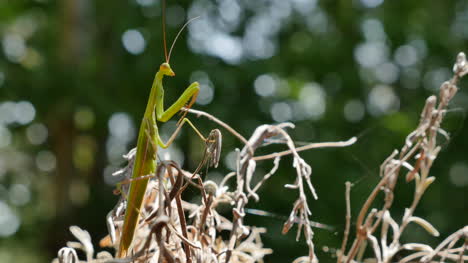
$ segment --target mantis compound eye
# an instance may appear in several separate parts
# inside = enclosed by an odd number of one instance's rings
[[[167,62],[163,63],[162,63],[160,67],[160,71],[166,75],[173,76],[175,76],[175,74],[172,70],[170,66]]]
[[[166,63],[164,63],[160,65],[160,70],[163,71],[167,71],[169,68],[168,64]]]

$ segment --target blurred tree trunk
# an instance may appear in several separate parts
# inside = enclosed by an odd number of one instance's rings
[[[78,93],[72,91],[77,88],[79,76],[81,75],[80,69],[85,57],[87,38],[87,21],[85,21],[88,0],[64,0],[59,2],[60,19],[58,31],[61,34],[57,37],[58,45],[58,75],[55,80],[55,85],[60,85],[60,88],[67,89],[66,93],[69,97],[56,102],[50,114],[49,125],[53,150],[56,155],[57,161],[57,165],[55,187],[55,198],[56,216],[66,218],[71,207],[70,197],[69,193],[72,179],[75,175],[75,170],[73,166],[73,143],[76,131],[73,118],[77,98],[72,97]]]
[[[90,19],[88,18],[89,0],[63,0],[58,2],[57,13],[58,20],[55,24],[57,34],[54,38],[56,49],[50,58],[52,66],[50,84],[52,91],[62,94],[52,101],[48,110],[47,123],[49,130],[51,146],[56,158],[56,168],[53,189],[55,216],[48,232],[48,250],[54,253],[62,246],[69,234],[66,230],[73,221],[77,223],[70,193],[73,183],[79,175],[73,162],[73,150],[78,132],[74,120],[75,109],[80,103],[80,85],[83,85],[83,66],[86,60],[90,42]]]

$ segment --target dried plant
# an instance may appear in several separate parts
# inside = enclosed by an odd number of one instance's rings
[[[299,155],[299,151],[327,147],[343,147],[351,145],[356,141],[354,137],[346,141],[311,144],[297,148],[287,131],[295,126],[291,123],[258,126],[248,140],[228,125],[210,114],[192,109],[184,109],[189,113],[205,117],[215,122],[239,139],[245,146],[237,152],[236,170],[226,175],[218,185],[211,181],[204,181],[199,173],[202,167],[207,165],[216,167],[220,157],[221,133],[217,130],[212,131],[206,144],[204,157],[197,169],[192,172],[182,170],[178,164],[172,161],[160,161],[156,174],[146,176],[152,178],[148,185],[140,221],[132,247],[133,253],[126,259],[116,259],[108,252],[98,253],[95,258],[89,233],[77,227],[70,227],[71,232],[81,242],[70,242],[59,251],[56,262],[199,262],[262,262],[265,255],[272,254],[272,250],[264,247],[260,237],[267,229],[244,225],[245,209],[250,200],[258,201],[262,198],[257,192],[277,171],[283,156],[291,154],[294,181],[284,187],[297,191],[298,197],[292,205],[290,216],[284,224],[283,233],[287,233],[297,222],[297,241],[302,234],[309,248],[308,255],[299,257],[294,262],[318,262],[314,249],[311,213],[307,191],[316,200],[317,196],[311,180],[312,167]],[[454,68],[454,77],[442,85],[438,100],[434,95],[427,99],[418,127],[409,134],[401,150],[393,152],[382,164],[380,173],[381,179],[362,207],[357,218],[356,236],[347,250],[351,223],[350,201],[351,183],[346,183],[346,224],[342,246],[338,254],[338,262],[361,262],[368,242],[374,255],[371,259],[376,262],[394,262],[395,255],[404,250],[411,251],[400,262],[407,262],[418,260],[423,262],[451,260],[457,262],[467,261],[468,257],[465,253],[468,243],[468,225],[454,233],[433,250],[429,245],[414,243],[400,244],[400,238],[409,223],[417,223],[436,237],[440,233],[425,219],[415,216],[414,212],[424,193],[436,177],[429,176],[430,169],[440,150],[438,135],[449,136],[441,127],[448,104],[458,90],[456,86],[458,79],[468,73],[465,55],[460,53]],[[406,182],[415,184],[414,200],[399,223],[390,215],[399,175],[406,169]],[[119,240],[126,204],[126,193],[128,187],[123,187],[120,200],[107,216],[109,235],[100,242],[100,246],[110,246],[116,248]],[[259,156],[254,155],[257,149],[272,142],[283,144],[288,150]],[[114,174],[130,182],[135,150],[125,155],[128,165]],[[188,186],[196,187],[200,192],[200,202],[183,200],[182,194]],[[271,170],[256,180],[256,163],[267,160],[273,161]],[[231,207],[232,219],[223,216],[217,210],[222,203]],[[381,209],[371,208],[375,200],[381,192],[385,198]],[[79,261],[76,249],[85,251],[86,261]],[[219,234],[223,231],[229,231],[229,238],[224,238]],[[230,189],[229,184],[232,180],[234,187]]]
[[[403,258],[400,262],[406,262],[420,258],[420,262],[428,262],[439,256],[442,263],[446,258],[461,262],[468,259],[464,254],[468,237],[468,225],[451,236],[434,250],[428,245],[416,243],[401,244],[399,240],[409,223],[416,223],[434,236],[439,236],[437,229],[424,219],[414,215],[415,210],[427,188],[433,183],[436,178],[429,175],[430,170],[441,149],[438,135],[448,138],[449,134],[440,127],[447,110],[448,104],[458,91],[457,84],[458,80],[468,73],[468,67],[465,54],[460,52],[453,69],[454,75],[451,80],[445,82],[441,85],[438,98],[433,95],[428,98],[422,111],[419,124],[414,131],[407,136],[404,144],[400,151],[396,150],[382,163],[380,170],[380,180],[371,193],[360,210],[356,222],[356,235],[349,250],[345,252],[348,235],[347,230],[343,241],[342,250],[338,256],[338,263],[361,261],[365,251],[367,243],[370,243],[376,262],[394,262],[395,255],[403,250],[409,250],[415,252]],[[398,177],[406,171],[406,183],[414,182],[414,198],[410,206],[406,210],[399,224],[391,215],[392,204],[395,199],[395,191],[398,181]],[[371,208],[379,193],[384,194],[384,205],[379,209]],[[465,241],[459,249],[451,249],[460,239]],[[346,219],[346,228],[349,229],[350,221],[350,215]],[[346,196],[349,204],[349,189]],[[347,204],[348,216],[350,208]],[[376,231],[380,228],[380,234]]]
[[[217,130],[211,131],[202,162],[193,173],[182,170],[177,163],[170,161],[159,162],[157,172],[154,180],[150,180],[142,212],[142,218],[133,243],[134,254],[127,259],[106,258],[104,262],[262,262],[265,255],[272,253],[272,249],[264,248],[260,236],[267,229],[247,226],[243,222],[245,215],[244,209],[251,199],[257,201],[261,199],[257,193],[263,184],[277,171],[281,158],[286,155],[293,155],[292,166],[296,174],[294,182],[285,186],[298,191],[298,197],[294,204],[289,218],[284,225],[283,233],[287,233],[295,222],[299,222],[297,238],[303,233],[309,248],[308,260],[317,261],[312,240],[313,234],[310,218],[311,213],[306,195],[306,188],[308,188],[316,200],[317,196],[311,182],[311,167],[299,156],[298,152],[314,148],[335,147],[344,147],[355,143],[356,137],[344,142],[316,143],[296,148],[286,129],[295,127],[290,122],[276,125],[263,125],[257,128],[249,140],[246,139],[229,126],[213,116],[196,110],[188,110],[188,112],[211,119],[239,138],[245,145],[242,150],[237,150],[237,171],[227,174],[219,185],[211,181],[203,181],[198,173],[203,165],[208,164],[216,167],[220,153],[221,133]],[[126,205],[125,193],[129,187],[123,187],[121,198],[107,216],[109,235],[100,242],[101,246],[111,246],[115,248],[118,242]],[[77,258],[74,248],[78,248],[86,252],[88,262],[101,262],[103,255],[98,259],[93,259],[88,245],[68,246],[59,253],[58,262],[76,262]],[[287,146],[288,150],[266,155],[254,156],[256,149],[269,143],[270,137]],[[273,168],[255,184],[253,184],[257,161],[273,160]],[[180,197],[189,184],[195,185],[200,191],[201,203],[187,202]],[[129,162],[126,167],[114,173],[115,176],[122,176],[129,182],[135,155],[135,148],[123,157]],[[221,203],[232,206],[232,221],[217,212],[217,208]],[[74,235],[84,244],[91,244],[89,239],[84,239],[73,230]],[[224,240],[220,235],[220,231],[230,231],[230,237]],[[228,186],[229,181],[235,179],[235,187],[231,190]]]

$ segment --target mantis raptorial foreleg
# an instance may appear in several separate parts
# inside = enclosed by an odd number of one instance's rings
[[[188,109],[192,106],[196,99],[200,89],[198,84],[199,83],[195,82],[190,85],[176,101],[166,110],[163,109],[164,105],[163,106],[164,101],[163,94],[161,94],[160,102],[156,107],[156,116],[158,121],[163,122],[167,122],[174,115],[183,107],[188,103]],[[189,103],[189,99],[191,99],[190,101]]]

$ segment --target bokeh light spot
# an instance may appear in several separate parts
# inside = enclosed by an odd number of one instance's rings
[[[392,63],[388,62],[381,65],[375,68],[375,75],[378,80],[386,84],[391,84],[397,81],[399,77],[399,68],[395,65]]]
[[[127,113],[117,112],[119,113],[114,113],[110,118],[108,122],[108,128],[111,135],[124,142],[132,141],[135,135],[135,129],[133,123],[133,122]]]
[[[468,186],[468,166],[466,163],[458,162],[453,165],[450,169],[449,174],[450,180],[452,184],[458,187],[463,187]]]
[[[20,219],[6,203],[2,201],[0,201],[0,237],[5,237],[10,236],[17,232],[18,229],[20,225]]]
[[[26,101],[21,101],[17,103],[16,102],[15,113],[15,118],[17,123],[24,125],[30,123],[35,117],[36,111],[34,107],[30,102]]]
[[[197,81],[200,85],[200,92],[197,98],[197,99],[196,103],[200,105],[206,105],[212,102],[214,97],[214,92],[215,90],[212,82],[209,77],[209,76],[206,72],[200,71],[195,71],[191,74],[190,79],[190,81],[193,82]]]
[[[127,144],[133,140],[136,132],[133,122],[127,113],[118,112],[113,114],[110,118],[108,122],[108,127],[110,135],[106,142],[106,150],[108,158],[111,163],[117,163],[122,161],[122,155],[126,153],[127,149]]]
[[[54,154],[52,152],[48,151],[42,151],[38,153],[36,157],[36,165],[40,170],[45,172],[49,172],[53,171],[56,167],[56,158]]]
[[[10,62],[18,63],[22,60],[26,53],[26,46],[24,38],[21,35],[17,34],[8,34],[4,35],[2,43],[4,52],[8,60],[12,61]]]
[[[221,0],[219,4],[218,10],[221,17],[225,22],[230,23],[235,23],[237,24],[242,10],[237,1],[229,0]]]
[[[372,19],[365,19],[361,24],[361,30],[363,33],[366,40],[371,41],[382,41],[386,39],[386,34],[384,30],[384,28],[381,21],[380,20],[371,18]]]
[[[89,187],[84,181],[80,180],[75,180],[71,182],[69,196],[71,202],[76,205],[82,205],[86,204],[89,199],[90,192]]]
[[[1,103],[0,106],[0,124],[9,124],[15,122],[15,110],[16,106],[14,102],[8,101],[7,102]]]
[[[354,56],[356,60],[361,66],[368,67],[374,67],[386,61],[388,56],[388,48],[386,44],[382,42],[367,42],[357,46],[354,51]]]
[[[418,62],[419,59],[417,51],[414,46],[408,45],[403,45],[398,48],[395,52],[395,53],[394,57],[396,62],[401,66],[408,67],[406,66],[411,66]]]
[[[12,140],[12,135],[8,128],[4,127],[0,125],[0,148],[2,148],[6,147],[10,145]]]
[[[43,62],[43,58],[40,53],[36,50],[32,48],[27,48],[27,50],[26,54],[22,59],[20,64],[27,68],[32,70],[38,68]]]
[[[9,198],[12,204],[16,205],[17,206],[21,206],[26,204],[30,201],[31,197],[31,194],[29,188],[23,184],[14,184],[10,187],[9,192]]]
[[[361,0],[362,5],[365,7],[370,8],[374,8],[380,5],[385,1],[383,0]]]
[[[197,104],[204,105],[211,103],[214,97],[214,88],[210,86],[212,85],[206,84],[201,84],[200,87],[200,92],[197,98]]]
[[[272,105],[270,110],[273,120],[277,122],[283,122],[288,121],[292,119],[292,110],[291,106],[287,103],[283,102],[277,102]]]
[[[391,87],[383,85],[378,85],[372,89],[369,94],[368,99],[368,109],[371,114],[375,116],[386,114],[398,110],[399,106],[399,99]]]
[[[36,111],[34,107],[30,102],[26,101],[21,101],[17,103],[10,101],[0,104],[0,124],[10,124],[15,122],[21,125],[29,124],[35,117]]]
[[[44,124],[40,123],[32,123],[26,130],[26,136],[30,143],[34,145],[39,145],[45,142],[46,138],[47,140],[48,132],[47,128]]]
[[[240,39],[224,34],[218,34],[213,37],[212,48],[212,52],[227,62],[231,64],[238,64],[242,56],[242,47]]]
[[[258,95],[263,97],[270,96],[274,95],[277,87],[277,84],[273,76],[268,74],[264,74],[257,77],[254,82],[254,87],[255,91]]]
[[[85,130],[89,129],[93,126],[95,121],[95,117],[94,113],[91,108],[87,107],[82,107],[78,109],[77,110],[74,115],[74,121],[76,126],[80,129]]]
[[[319,84],[315,83],[309,83],[304,86],[301,90],[299,96],[299,101],[302,108],[304,109],[302,114],[296,118],[301,119],[306,119],[310,118],[316,120],[321,118],[325,112],[326,108],[326,94],[323,88]]]
[[[143,7],[147,7],[152,5],[157,1],[155,0],[136,0],[137,4],[138,4]]]
[[[365,108],[363,103],[359,100],[350,100],[345,104],[344,109],[344,117],[350,122],[357,122],[363,119],[363,118],[365,114]]]
[[[312,11],[316,8],[317,4],[317,0],[292,0],[292,3],[295,10],[303,15],[308,16],[310,15]]]
[[[110,162],[113,163],[118,163],[122,162],[122,155],[126,153],[127,152],[127,148],[126,143],[124,143],[120,140],[115,137],[111,136],[110,136],[106,142],[106,150],[107,156]]]
[[[144,51],[146,46],[146,42],[141,32],[137,30],[133,29],[128,29],[130,30],[125,31],[123,35],[122,36],[122,42],[125,49],[130,53],[134,55],[136,55],[140,54]]]
[[[86,173],[90,171],[94,164],[96,157],[95,159],[97,145],[93,137],[81,135],[76,138],[74,143],[73,154],[73,162],[76,168]]]

